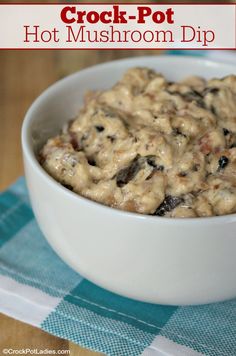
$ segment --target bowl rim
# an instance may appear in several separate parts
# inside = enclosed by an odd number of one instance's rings
[[[34,121],[34,111],[43,104],[42,103],[49,93],[59,86],[62,85],[73,77],[81,74],[86,75],[87,72],[116,64],[124,62],[131,63],[138,59],[145,62],[151,58],[154,59],[170,60],[171,59],[185,62],[191,60],[201,64],[217,66],[221,65],[234,68],[233,64],[221,62],[206,58],[187,55],[183,56],[177,55],[155,55],[151,56],[143,56],[129,57],[105,62],[84,68],[84,69],[77,71],[55,82],[43,91],[33,102],[28,109],[23,120],[21,132],[21,142],[23,154],[30,163],[36,174],[48,184],[52,188],[57,190],[62,194],[69,198],[92,207],[101,209],[105,213],[119,215],[122,217],[150,221],[150,223],[160,223],[186,226],[184,225],[195,224],[224,223],[236,222],[236,213],[226,215],[205,217],[183,218],[172,218],[163,216],[163,217],[126,211],[111,207],[84,197],[83,196],[69,190],[62,185],[48,174],[39,163],[33,150],[30,144],[29,135],[31,122]]]

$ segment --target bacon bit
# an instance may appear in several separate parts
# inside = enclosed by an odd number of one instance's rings
[[[200,151],[204,154],[209,154],[212,150],[211,146],[207,143],[205,143],[200,146]]]
[[[145,93],[143,94],[152,100],[156,99],[155,98],[155,95],[151,93]]]
[[[107,198],[106,203],[106,205],[113,207],[116,207],[116,201],[113,195],[109,195]]]
[[[129,200],[126,202],[125,203],[123,207],[126,211],[134,212],[137,211],[137,207],[134,201],[135,200]]]
[[[204,135],[199,141],[200,149],[200,151],[204,154],[208,154],[212,152],[212,148],[209,136],[209,134]]]
[[[220,152],[221,151],[220,147],[218,147],[212,148],[209,143],[205,143],[200,146],[200,150],[202,153],[206,155],[210,153],[216,153],[216,154]]]
[[[71,132],[70,133],[70,142],[74,150],[77,151],[80,149],[79,143],[77,137],[75,133]]]

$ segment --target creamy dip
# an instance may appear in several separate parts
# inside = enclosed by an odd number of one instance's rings
[[[170,217],[202,217],[236,213],[236,75],[231,75],[224,78],[207,80],[197,77],[190,77],[180,82],[169,82],[162,75],[147,68],[132,68],[125,73],[122,79],[109,90],[88,93],[85,98],[85,104],[76,119],[67,123],[58,136],[49,139],[40,152],[40,162],[46,171],[65,187],[87,198],[118,209],[146,214]]]

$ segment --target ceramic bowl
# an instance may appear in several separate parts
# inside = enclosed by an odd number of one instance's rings
[[[66,189],[47,174],[37,162],[37,152],[49,137],[58,133],[64,122],[76,116],[82,104],[85,90],[105,89],[111,87],[129,67],[142,66],[150,67],[162,73],[170,80],[178,80],[190,75],[198,75],[208,78],[236,73],[236,67],[199,58],[174,56],[150,56],[132,58],[105,63],[80,71],[57,82],[40,95],[28,110],[23,124],[22,135],[23,152],[26,178],[33,209],[39,225],[48,242],[63,260],[76,271],[89,280],[100,286],[116,293],[142,301],[164,304],[179,305],[199,304],[220,301],[236,297],[236,214],[221,217],[179,219],[141,215],[117,210],[86,199]]]

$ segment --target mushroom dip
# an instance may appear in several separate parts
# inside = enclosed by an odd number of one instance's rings
[[[50,175],[67,188],[87,198],[118,209],[145,214],[169,217],[203,217],[236,213],[236,76],[232,75],[219,79],[206,80],[199,77],[190,77],[180,82],[169,82],[160,74],[148,68],[132,68],[125,73],[122,79],[109,90],[88,93],[85,98],[85,103],[77,118],[67,123],[59,135],[49,139],[40,152],[39,159],[43,167]]]

